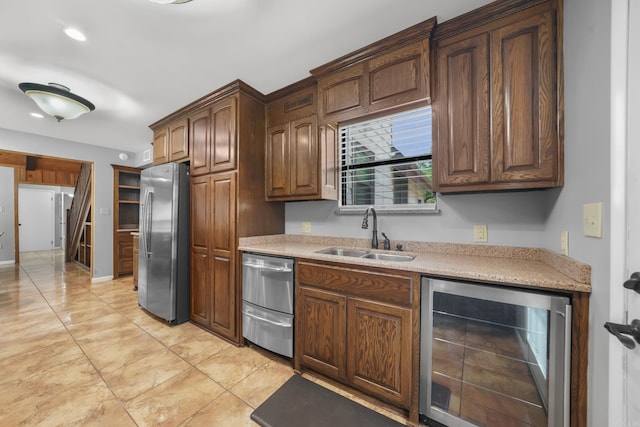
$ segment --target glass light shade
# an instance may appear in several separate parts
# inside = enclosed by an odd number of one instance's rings
[[[46,113],[54,117],[59,121],[66,119],[74,119],[85,113],[92,111],[96,108],[91,102],[70,92],[69,89],[64,86],[56,84],[43,85],[34,83],[20,83],[19,88],[28,96]]]

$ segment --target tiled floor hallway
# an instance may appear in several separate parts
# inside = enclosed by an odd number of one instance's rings
[[[293,374],[290,364],[266,352],[247,347],[237,348],[189,323],[172,326],[147,314],[138,307],[131,277],[92,284],[87,272],[72,264],[65,264],[61,251],[21,253],[21,266],[0,266],[0,322],[3,328],[0,338],[0,426],[34,425],[43,426],[225,426],[257,426],[249,418],[252,411]],[[378,407],[379,411],[402,422],[402,417]],[[365,400],[343,393],[370,406],[375,406]]]

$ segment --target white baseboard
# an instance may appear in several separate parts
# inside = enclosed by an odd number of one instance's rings
[[[15,260],[8,260],[4,261],[0,261],[0,265],[4,265],[15,264]]]
[[[108,275],[110,276],[97,277],[93,277],[92,279],[92,283],[96,283],[108,281],[113,280],[113,275]]]

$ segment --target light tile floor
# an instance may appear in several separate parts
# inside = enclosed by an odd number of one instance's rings
[[[290,362],[265,351],[251,347],[236,347],[190,323],[173,326],[148,314],[137,306],[137,293],[132,291],[132,277],[92,284],[86,271],[71,263],[64,263],[62,251],[22,252],[20,266],[0,266],[0,413],[0,425],[81,426],[257,426],[250,418],[250,413],[294,374]],[[371,398],[343,390],[334,384],[305,373],[306,377],[404,424],[407,420],[402,414]]]

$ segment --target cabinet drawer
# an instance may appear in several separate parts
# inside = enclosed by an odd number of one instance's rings
[[[407,275],[370,271],[363,271],[358,269],[323,265],[300,262],[297,275],[300,284],[336,291],[342,293],[404,306],[411,306],[413,302],[413,280],[411,276]]]

